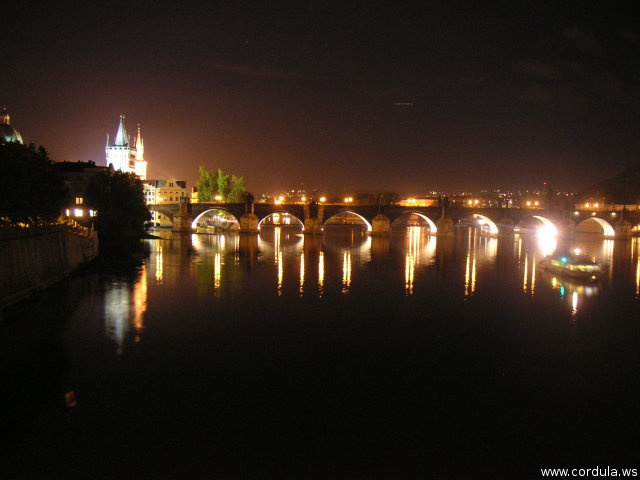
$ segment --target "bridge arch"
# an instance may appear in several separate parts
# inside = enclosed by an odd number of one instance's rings
[[[366,226],[367,232],[372,232],[373,228],[370,222],[362,215],[352,210],[346,210],[346,209],[337,212],[333,214],[324,221],[324,224],[326,224],[333,218],[341,214],[342,214],[346,213],[354,215],[364,222],[365,226]]]
[[[299,218],[297,216],[290,213],[285,210],[281,210],[270,213],[261,219],[260,220],[257,227],[259,231],[263,225],[263,222],[268,219],[271,218],[271,219],[278,218],[281,216],[285,217],[287,219],[293,219],[298,222],[303,231],[304,229],[304,222]],[[285,223],[280,223],[274,224],[275,226],[292,225],[296,225],[295,223],[291,223],[290,220]]]
[[[538,233],[542,233],[546,235],[558,235],[558,230],[554,223],[549,219],[545,217],[538,215],[530,215],[521,219],[518,223],[515,228],[520,230],[526,224],[529,219],[534,219],[541,223],[542,227],[538,229]]]
[[[218,211],[223,212],[227,214],[237,222],[239,223],[239,221],[233,213],[226,209],[216,206],[217,207],[210,208],[205,210],[201,213],[197,215],[194,219],[191,224],[191,229],[196,229],[201,218],[205,215],[211,212]]]
[[[422,219],[428,224],[430,233],[437,234],[437,227],[435,223],[432,219],[427,216],[423,213],[415,211],[405,211],[407,212],[402,212],[399,216],[394,219],[394,223],[402,217],[406,215],[413,215],[417,216]]]
[[[611,238],[615,237],[615,231],[611,224],[605,220],[597,217],[589,217],[576,225],[576,233],[600,233],[600,229],[604,237]]]
[[[487,232],[491,235],[498,235],[499,229],[495,222],[487,216],[480,214],[475,213],[473,214],[465,215],[461,217],[458,221],[458,225],[465,225],[466,221],[471,220],[474,227],[478,227],[482,230]]]

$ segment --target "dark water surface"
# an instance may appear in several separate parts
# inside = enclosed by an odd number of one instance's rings
[[[560,247],[581,247],[606,265],[606,274],[598,283],[584,285],[546,274],[535,266],[558,246],[555,240],[529,236],[489,239],[463,229],[453,238],[433,237],[417,226],[387,238],[372,238],[343,226],[318,237],[280,228],[264,229],[260,236],[162,234],[163,240],[143,240],[150,250],[141,266],[87,271],[6,312],[0,330],[3,399],[0,479],[79,478],[88,479],[329,478],[540,478],[540,468],[639,467],[640,421],[640,241],[576,239]]]

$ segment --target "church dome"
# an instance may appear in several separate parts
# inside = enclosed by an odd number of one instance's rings
[[[10,117],[6,110],[6,106],[0,115],[0,143],[5,144],[3,143],[15,142],[23,144],[23,140],[22,137],[18,131],[10,125]]]

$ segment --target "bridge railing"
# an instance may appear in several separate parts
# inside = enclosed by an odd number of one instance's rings
[[[640,211],[640,205],[630,204],[605,204],[595,203],[597,204],[586,202],[588,203],[575,204],[574,206],[576,211],[586,211],[590,212],[597,211],[613,212],[617,212],[625,210],[631,212]]]

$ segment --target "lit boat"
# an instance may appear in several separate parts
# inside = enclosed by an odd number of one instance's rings
[[[568,252],[555,252],[554,254],[546,256],[539,264],[540,268],[551,273],[576,279],[587,280],[595,280],[601,275],[602,271],[601,265],[588,256],[583,254],[582,255],[579,250],[572,253]]]

